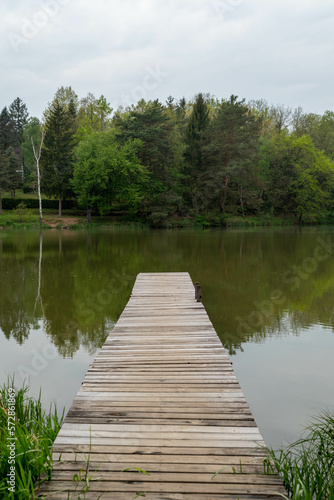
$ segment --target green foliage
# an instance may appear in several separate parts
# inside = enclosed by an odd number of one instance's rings
[[[6,155],[8,159],[8,178],[9,184],[8,186],[11,191],[14,192],[23,185],[22,166],[20,161],[17,155],[12,147],[9,147],[6,151]]]
[[[41,159],[42,173],[42,190],[49,196],[58,197],[60,202],[65,198],[71,196],[71,180],[73,176],[73,152],[75,127],[74,118],[70,110],[59,100],[55,98],[48,111],[45,127],[45,136],[43,146]],[[60,216],[61,214],[61,204],[60,206]]]
[[[115,132],[111,131],[87,134],[77,147],[75,151],[76,160],[74,172],[73,186],[78,198],[79,205],[86,208],[90,211],[96,205],[101,215],[107,214],[110,210],[112,201],[126,201],[129,207],[136,209],[142,197],[142,186],[147,178],[147,171],[138,158],[138,153],[142,148],[142,142],[137,139],[128,139],[122,146],[116,141]]]
[[[294,214],[301,223],[304,214],[308,212],[320,214],[329,203],[334,187],[334,163],[321,152],[316,149],[310,137],[306,136],[299,137],[282,133],[275,139],[273,154],[270,163],[269,179],[270,185],[268,196],[274,210]]]
[[[41,124],[38,118],[35,117],[31,117],[25,127],[23,132],[22,153],[24,161],[24,179],[26,183],[32,185],[36,184],[36,177],[37,175],[35,169],[35,157],[34,157],[31,139],[32,139],[38,150],[40,144],[41,138]]]
[[[11,116],[7,108],[8,107],[4,107],[0,114],[0,150],[5,151],[10,147],[14,147],[17,145],[15,131],[15,125]]]
[[[334,500],[334,413],[324,412],[318,416],[314,418],[312,423],[306,428],[306,436],[293,443],[286,448],[275,451],[272,449],[268,449],[271,458],[278,472],[282,478],[291,499],[298,500]]]
[[[0,151],[0,213],[1,215],[3,206],[2,199],[2,192],[9,190],[13,193],[22,183],[22,176],[20,172],[20,163],[12,147],[11,146],[4,151]]]
[[[12,422],[12,415],[8,408],[10,400],[10,391],[14,386],[14,379],[10,378],[0,388],[1,395],[0,400],[0,499],[7,500],[24,500],[34,496],[36,485],[44,481],[51,476],[52,464],[52,445],[62,424],[64,413],[60,417],[56,409],[48,414],[42,409],[41,394],[38,399],[29,398],[27,385],[15,391],[15,427],[8,424]],[[10,450],[7,445],[11,438],[11,427],[15,433],[15,471],[16,493],[8,492],[7,475],[10,471]]]
[[[229,199],[240,205],[242,217],[244,216],[245,204],[253,208],[258,208],[261,202],[260,194],[264,187],[263,180],[259,172],[260,122],[245,104],[244,100],[238,101],[238,97],[232,95],[230,99],[221,102],[208,130],[207,137],[207,145],[205,149],[208,168],[202,177],[202,181],[206,189],[205,194],[202,198],[215,200],[224,214],[226,206]]]
[[[97,100],[92,93],[88,93],[87,96],[80,101],[80,107],[78,113],[78,133],[77,135],[79,139],[83,138],[86,131],[104,131],[110,128],[111,122],[110,116],[111,118],[112,109],[106,98],[102,95]]]
[[[188,121],[186,132],[186,140],[187,148],[185,152],[185,156],[188,164],[188,170],[191,175],[195,175],[202,171],[204,166],[204,162],[203,147],[204,143],[203,139],[203,135],[209,124],[209,108],[207,101],[202,93],[195,96],[195,100],[193,104],[192,112]]]
[[[10,116],[13,122],[13,126],[15,135],[15,145],[20,147],[23,141],[23,135],[24,129],[28,119],[28,111],[25,103],[18,97],[12,102],[12,103],[9,107]]]
[[[23,222],[23,219],[27,216],[32,215],[32,214],[31,210],[27,208],[27,206],[24,202],[20,202],[17,206],[13,211],[13,214],[16,220],[17,217],[18,222]]]
[[[2,209],[1,202],[1,193],[10,189],[10,177],[9,160],[8,156],[3,152],[0,149],[0,214]]]
[[[223,215],[247,217],[262,217],[267,214],[288,217],[294,216],[297,223],[315,223],[332,221],[334,212],[334,187],[333,183],[334,161],[334,112],[329,110],[322,115],[303,112],[302,108],[292,109],[282,105],[272,105],[262,99],[248,103],[234,95],[220,101],[209,94],[198,93],[192,100],[167,98],[166,103],[142,100],[126,109],[121,108],[111,117],[112,109],[106,97],[102,95],[98,98],[89,92],[81,101],[71,87],[60,87],[45,112],[46,132],[41,160],[42,174],[42,192],[48,196],[58,198],[60,211],[63,200],[73,197],[73,165],[87,171],[81,182],[77,173],[75,182],[76,192],[81,204],[91,211],[99,206],[100,214],[106,214],[113,205],[120,203],[134,215],[140,213],[143,220],[155,227],[171,227],[174,218],[192,217],[196,224],[196,216],[204,216],[210,225],[222,225],[217,221]],[[18,97],[8,109],[4,108],[0,115],[0,150],[10,156],[10,164],[16,163],[18,168],[12,168],[0,154],[0,193],[11,189],[13,194],[23,179],[14,178],[19,169],[17,162],[21,155],[17,144],[22,145],[25,190],[35,187],[35,162],[31,146],[31,137],[38,145],[41,129],[38,118],[32,118],[27,122],[27,109]],[[123,186],[129,185],[128,174],[117,182],[118,188],[109,185],[107,170],[114,169],[113,179],[118,168],[111,167],[112,161],[100,154],[92,153],[87,145],[89,136],[95,133],[109,133],[113,132],[111,152],[118,158],[123,147],[136,149],[130,163],[137,166],[131,175],[133,190],[124,191]],[[83,166],[85,147],[91,157],[95,155],[95,179],[89,175],[88,166]],[[73,155],[77,145],[80,152],[79,162]],[[129,146],[129,140],[137,146]]]

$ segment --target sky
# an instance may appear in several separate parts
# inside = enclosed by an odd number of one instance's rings
[[[0,90],[0,110],[19,96],[26,104],[30,115],[40,117],[59,86],[71,86],[81,99],[91,91],[97,98],[103,93],[114,109],[134,103],[140,99],[165,101],[171,94],[177,101],[183,96],[189,99],[199,92],[210,93],[219,99],[226,98],[233,94],[247,100],[264,98],[271,104],[280,104],[292,107],[302,106],[306,112],[323,113],[326,109],[334,110],[333,84],[334,80],[334,0],[95,0],[0,0],[0,55],[1,67]]]

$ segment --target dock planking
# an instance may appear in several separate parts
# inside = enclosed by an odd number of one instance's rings
[[[193,284],[188,273],[146,273],[138,275],[130,300],[102,348],[89,368],[53,446],[54,468],[51,481],[42,485],[39,497],[58,499],[77,498],[86,484],[84,480],[96,471],[89,483],[89,489],[81,498],[97,500],[101,494],[104,500],[131,500],[139,494],[150,500],[280,499],[286,492],[278,475],[263,475],[263,461],[268,457],[261,446],[265,445],[232,368],[232,364],[218,337],[202,303],[195,301]],[[72,481],[75,474],[81,477],[82,481]]]

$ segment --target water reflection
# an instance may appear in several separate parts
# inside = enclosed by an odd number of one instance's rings
[[[222,341],[232,354],[241,349],[245,342],[262,342],[267,336],[293,334],[314,324],[320,324],[333,328],[334,261],[330,244],[333,232],[330,228],[297,230],[293,229],[281,230],[245,231],[171,232],[127,231],[83,232],[52,230],[48,231],[0,232],[0,329],[7,339],[13,338],[22,345],[41,321],[44,331],[63,357],[71,357],[82,347],[91,354],[99,348],[127,302],[136,276],[139,272],[188,271],[193,280],[202,282],[204,303]]]

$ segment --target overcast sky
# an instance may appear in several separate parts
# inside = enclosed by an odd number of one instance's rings
[[[0,109],[9,104],[18,96],[27,104],[30,115],[40,116],[59,86],[71,86],[81,98],[91,91],[97,98],[103,93],[114,108],[136,102],[143,96],[146,100],[159,98],[163,103],[170,94],[177,99],[193,97],[197,92],[209,92],[220,99],[235,94],[248,100],[262,98],[272,103],[296,107],[300,105],[307,111],[322,113],[327,109],[334,110],[333,93],[334,71],[334,0],[92,0],[1,0],[0,9],[1,58]]]

